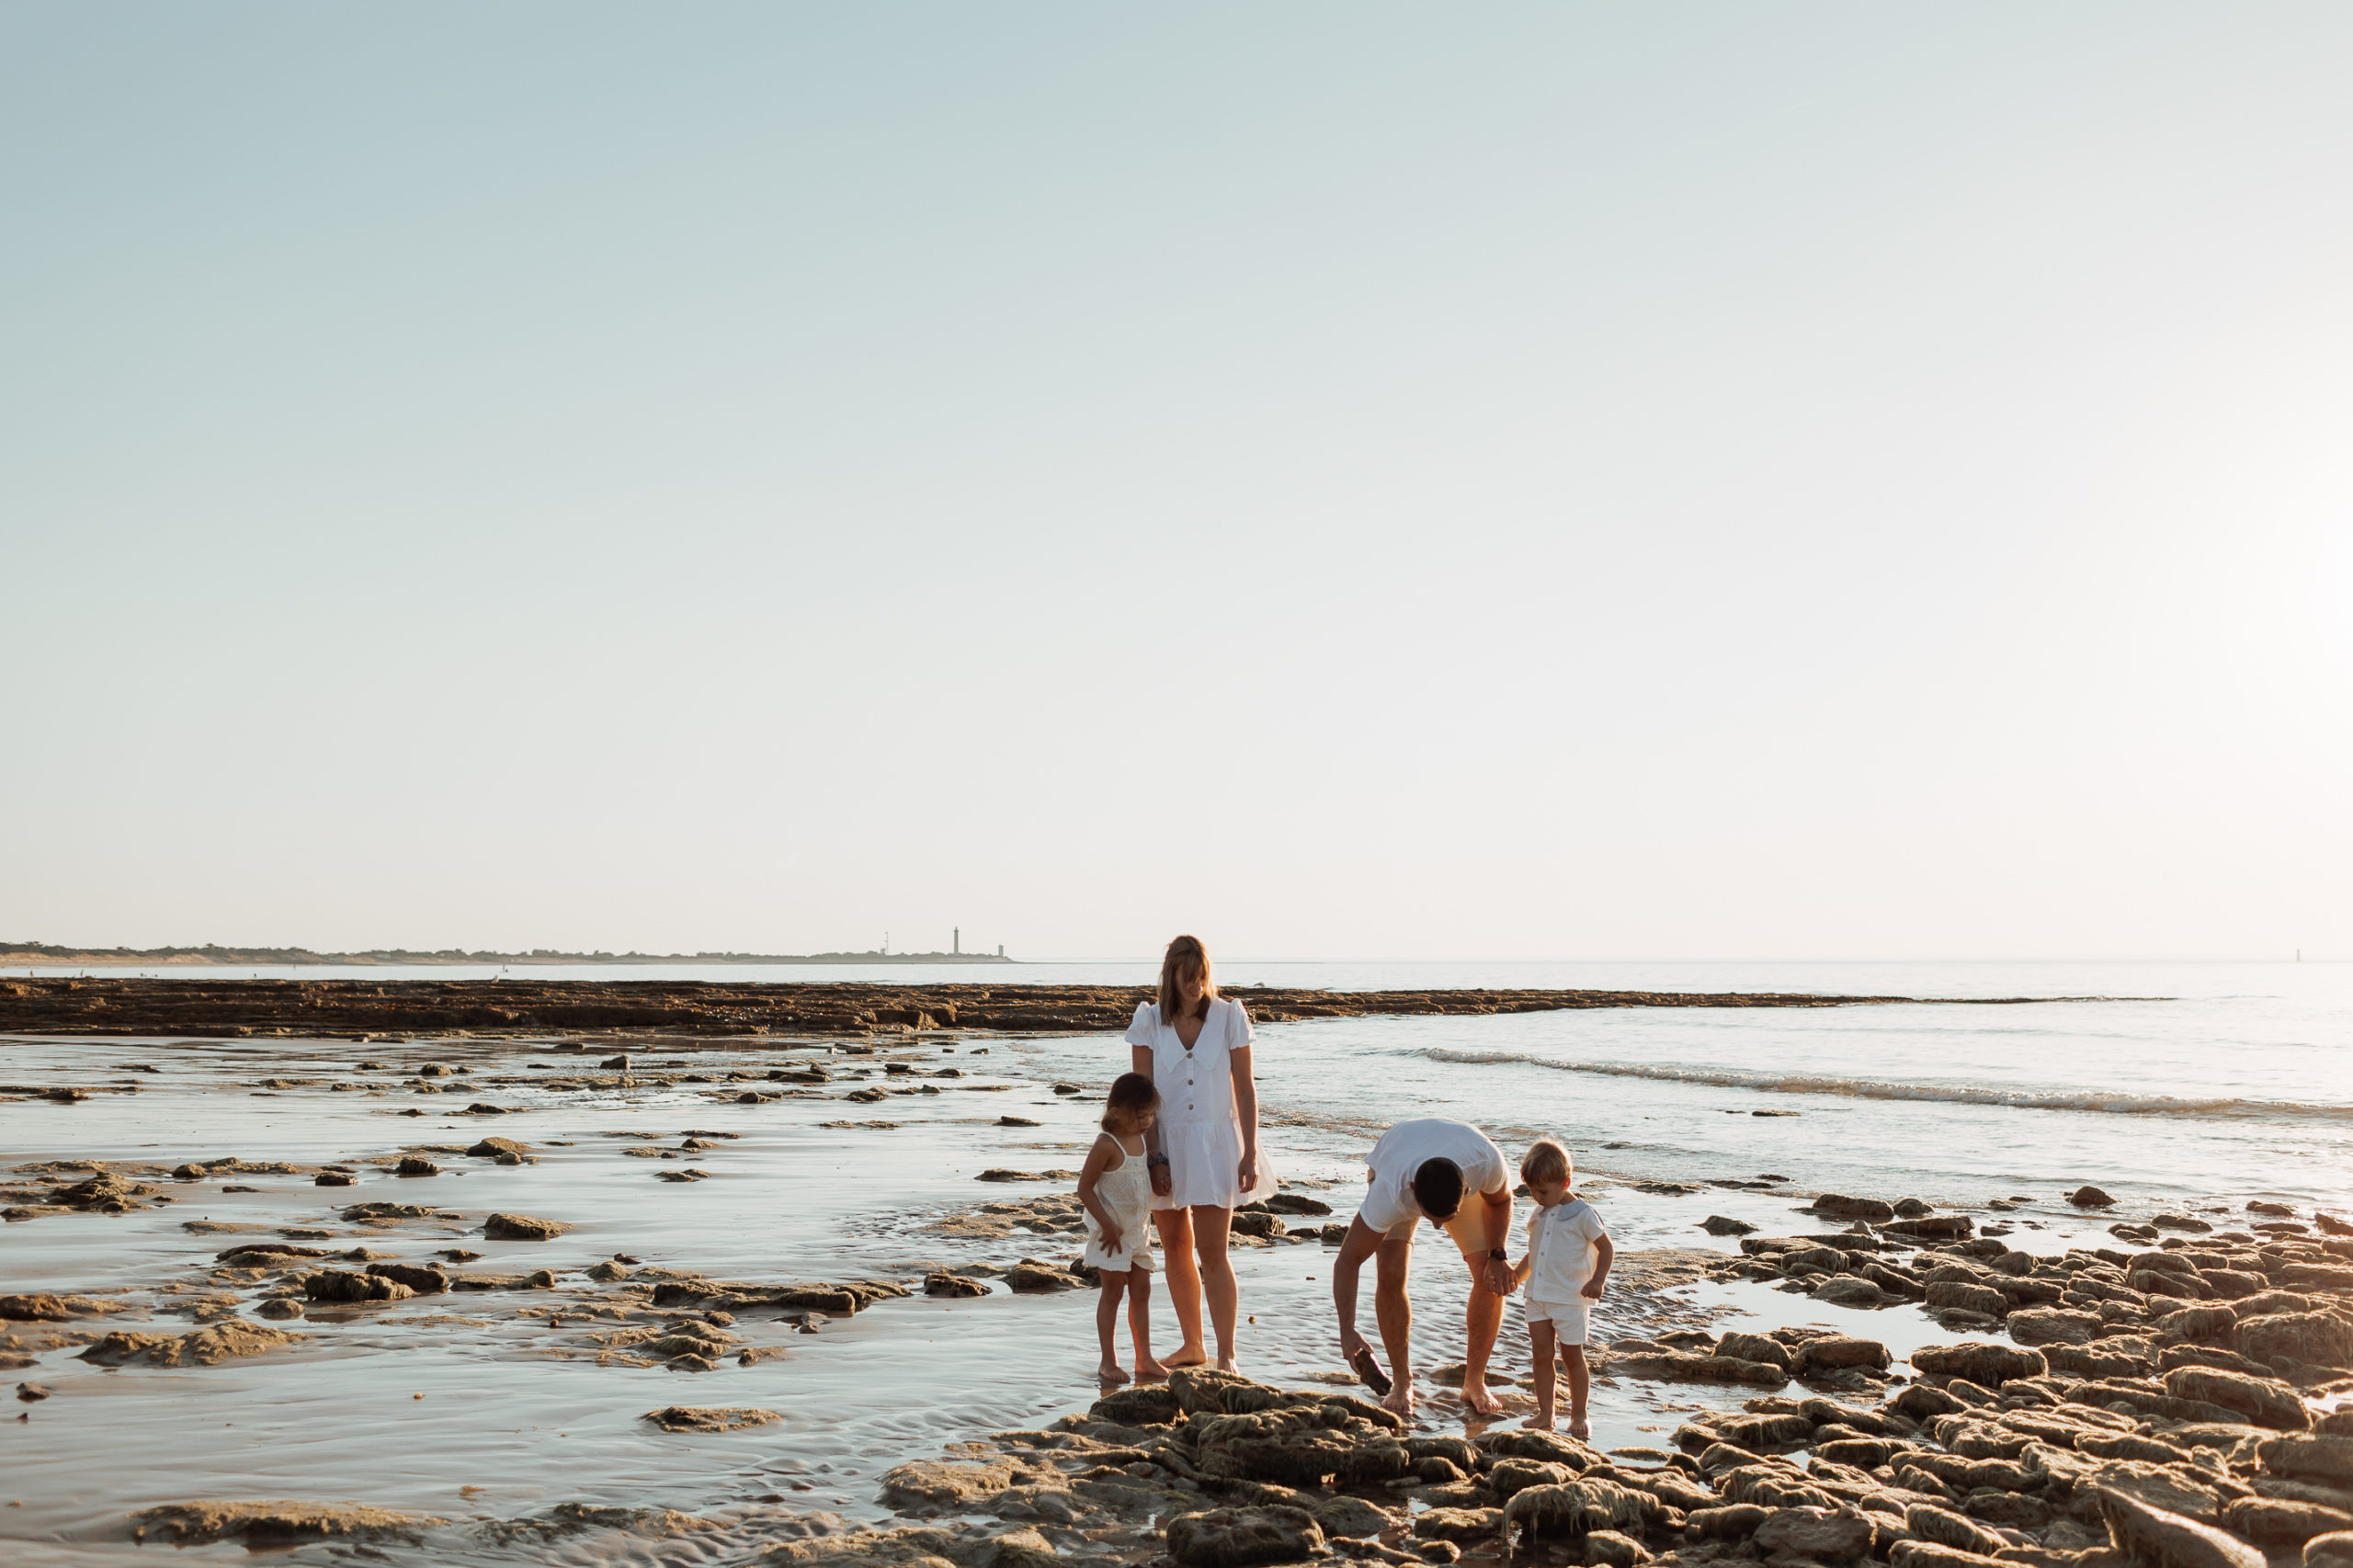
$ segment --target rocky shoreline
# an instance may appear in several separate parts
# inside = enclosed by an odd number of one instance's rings
[[[268,1035],[348,1037],[462,1032],[476,1037],[526,1037],[556,1032],[608,1037],[727,1037],[774,1034],[834,1038],[939,1030],[1017,1035],[1120,1031],[1150,992],[1142,987],[1032,984],[905,984],[620,981],[251,980],[56,977],[0,980],[0,1034],[242,1038]],[[1754,993],[1670,993],[1536,989],[1335,991],[1247,986],[1234,993],[1264,1022],[1384,1016],[1473,1016],[1596,1008],[1805,1008],[1916,1003],[2000,1006],[2060,1000],[2037,997],[1960,998]]]

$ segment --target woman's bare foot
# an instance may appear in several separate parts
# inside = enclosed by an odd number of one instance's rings
[[[1217,1370],[1239,1375],[1236,1358],[1231,1354],[1220,1356],[1217,1362]]]
[[[1187,1367],[1208,1365],[1210,1358],[1204,1346],[1198,1345],[1188,1345],[1181,1347],[1178,1352],[1161,1360],[1160,1365],[1165,1369],[1174,1369]]]
[[[1590,1438],[1590,1425],[1585,1416],[1573,1416],[1567,1429],[1568,1434],[1571,1437],[1582,1441]]]
[[[1521,1424],[1526,1428],[1549,1431],[1554,1429],[1555,1420],[1553,1413],[1548,1410],[1540,1409],[1523,1420]]]
[[[1479,1415],[1491,1416],[1499,1414],[1502,1409],[1501,1402],[1487,1389],[1483,1381],[1475,1383],[1466,1381],[1461,1392],[1462,1402],[1472,1410]]]
[[[1099,1365],[1097,1374],[1099,1381],[1108,1384],[1121,1384],[1131,1381],[1128,1373],[1114,1361],[1107,1359]]]

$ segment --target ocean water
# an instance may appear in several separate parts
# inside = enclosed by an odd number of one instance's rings
[[[445,1177],[407,1182],[363,1165],[358,1187],[319,1190],[299,1176],[170,1187],[177,1202],[121,1216],[67,1214],[0,1227],[0,1290],[115,1291],[130,1310],[103,1326],[179,1333],[191,1324],[171,1313],[240,1227],[317,1226],[416,1263],[452,1244],[483,1251],[482,1269],[551,1268],[560,1287],[314,1312],[299,1347],[207,1369],[98,1369],[51,1348],[21,1371],[56,1394],[0,1428],[0,1554],[44,1568],[145,1560],[124,1534],[132,1509],[194,1496],[363,1501],[450,1520],[381,1557],[400,1564],[672,1562],[680,1543],[620,1529],[529,1544],[499,1530],[564,1503],[682,1510],[713,1521],[693,1561],[745,1562],[814,1509],[870,1519],[881,1471],[950,1443],[1081,1408],[1094,1396],[1092,1295],[887,1301],[810,1336],[752,1312],[733,1331],[783,1356],[702,1375],[595,1364],[589,1263],[618,1252],[715,1277],[760,1280],[896,1277],[1074,1252],[1067,1235],[961,1240],[932,1226],[973,1203],[1063,1190],[1067,1181],[979,1184],[982,1169],[1074,1167],[1092,1136],[1096,1095],[1055,1096],[1057,1080],[1097,1088],[1128,1064],[1123,1043],[1108,1036],[889,1045],[884,1053],[966,1074],[873,1106],[843,1103],[848,1085],[749,1108],[699,1086],[563,1094],[533,1083],[546,1043],[0,1039],[0,1082],[108,1084],[143,1062],[138,1093],[0,1104],[6,1165],[66,1159],[365,1161],[414,1142],[460,1145],[491,1131],[537,1146],[539,1163],[513,1168],[444,1155]],[[1234,964],[1221,976],[1245,1003],[1254,983],[1371,988],[1450,984],[2078,999],[1996,1006],[1940,1002],[1814,1009],[1647,1009],[1267,1024],[1256,1047],[1268,1148],[1286,1180],[1348,1214],[1370,1141],[1393,1119],[1439,1113],[1479,1121],[1511,1151],[1540,1131],[1567,1138],[1630,1266],[1595,1320],[1601,1339],[1675,1323],[1823,1322],[1907,1349],[1938,1335],[1913,1311],[1850,1312],[1753,1286],[1643,1278],[1631,1262],[1730,1250],[1698,1223],[1720,1212],[1780,1233],[1818,1229],[1791,1195],[1823,1189],[1927,1199],[1998,1217],[2025,1251],[2105,1242],[2108,1221],[2193,1208],[2224,1227],[2250,1198],[2353,1204],[2353,965]],[[1239,1252],[1245,1369],[1283,1383],[1336,1373],[1328,1250],[1310,1244]],[[1627,1381],[1596,1391],[1596,1434],[1605,1444],[1656,1442],[1691,1410],[1739,1400],[1741,1392]],[[1415,1264],[1415,1355],[1425,1369],[1461,1358],[1461,1265],[1434,1245]],[[847,971],[847,979],[1149,982],[1150,962]],[[640,1416],[670,1403],[761,1405],[785,1419],[752,1432],[665,1437]],[[710,1178],[673,1185],[623,1148],[677,1141],[691,1129],[739,1134],[691,1157]],[[643,1053],[708,1073],[777,1065],[773,1043],[713,1041]],[[344,1203],[423,1198],[465,1218],[368,1228],[335,1220]],[[471,1063],[465,1092],[417,1098],[401,1073],[358,1073],[358,1061]],[[492,1210],[546,1214],[579,1227],[553,1244],[488,1243],[479,1226]],[[2081,1214],[2062,1195],[2088,1180],[2120,1199],[2116,1213]],[[1786,1176],[1788,1192],[1656,1183],[1752,1180]],[[1515,1313],[1497,1365],[1527,1370]],[[508,1108],[493,1121],[452,1114],[475,1098]],[[1461,1430],[1461,1412],[1433,1397],[1431,1425]]]

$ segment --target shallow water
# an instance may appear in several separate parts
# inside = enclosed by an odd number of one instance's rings
[[[1067,1184],[979,1185],[983,1167],[1075,1167],[1092,1133],[1092,1104],[1047,1092],[1057,1078],[1097,1086],[1126,1063],[1123,1045],[1097,1039],[921,1042],[863,1062],[874,1071],[892,1053],[971,1074],[873,1105],[844,1104],[845,1082],[806,1096],[739,1107],[682,1086],[569,1094],[483,1084],[554,1057],[542,1047],[478,1042],[0,1041],[0,1082],[142,1085],[75,1105],[0,1102],[7,1165],[65,1159],[350,1161],[494,1133],[534,1144],[541,1158],[522,1167],[440,1155],[449,1176],[409,1181],[364,1166],[355,1187],[321,1189],[288,1176],[165,1186],[177,1202],[125,1215],[68,1214],[0,1227],[0,1290],[122,1291],[137,1310],[90,1326],[186,1330],[157,1289],[194,1278],[237,1233],[190,1233],[188,1222],[324,1228],[411,1261],[458,1244],[484,1254],[469,1270],[557,1269],[557,1290],[470,1293],[318,1313],[300,1346],[213,1368],[102,1369],[52,1349],[25,1377],[56,1392],[0,1429],[0,1520],[11,1561],[44,1564],[129,1560],[122,1521],[136,1507],[209,1495],[362,1501],[458,1520],[394,1562],[741,1561],[813,1510],[871,1518],[880,1471],[946,1444],[1082,1408],[1094,1395],[1093,1295],[888,1301],[810,1335],[756,1311],[730,1330],[783,1357],[704,1374],[596,1365],[585,1322],[551,1326],[549,1309],[592,1307],[603,1294],[575,1272],[615,1252],[726,1279],[916,1278],[928,1260],[961,1267],[1074,1253],[1064,1235],[974,1241],[937,1234],[934,1221],[982,1200],[1061,1190]],[[1484,1122],[1509,1146],[1540,1130],[1569,1137],[1622,1250],[1729,1248],[1695,1227],[1717,1211],[1782,1232],[1818,1229],[1773,1193],[1643,1194],[1630,1179],[1790,1176],[1790,1185],[1966,1203],[2029,1193],[2013,1244],[2052,1251],[2089,1226],[2057,1197],[2083,1179],[2116,1191],[2129,1214],[2253,1196],[2345,1201],[2344,971],[2332,966],[2017,972],[1858,971],[1849,983],[1779,966],[1752,988],[1988,994],[2170,994],[2180,1001],[1782,1012],[1678,1010],[1330,1021],[1262,1028],[1257,1053],[1271,1148],[1285,1175],[1347,1213],[1370,1138],[1397,1116],[1454,1113]],[[1245,1371],[1287,1382],[1333,1370],[1328,1251],[1303,1245],[1240,1251]],[[1937,1332],[1915,1312],[1851,1312],[1746,1285],[1615,1293],[1596,1324],[1601,1338],[1698,1316],[1838,1323],[1904,1349]],[[688,1511],[722,1527],[689,1536],[597,1529],[519,1543],[484,1537],[472,1521],[525,1519],[566,1502]],[[1739,1397],[1635,1381],[1595,1391],[1597,1440],[1657,1443],[1687,1410]],[[1460,1358],[1459,1262],[1426,1245],[1417,1261],[1416,1354],[1426,1367]],[[782,1424],[708,1437],[663,1434],[638,1417],[666,1403],[763,1405]],[[742,1134],[689,1158],[710,1179],[674,1185],[622,1151],[691,1130]],[[334,1220],[342,1205],[379,1199],[443,1204],[466,1219],[371,1228]],[[708,1074],[805,1058],[767,1047],[642,1051]],[[1516,975],[1509,983],[1720,987],[1732,976],[1628,972]],[[553,1243],[486,1243],[479,1230],[494,1209],[577,1221]],[[454,1095],[409,1094],[397,1073],[354,1073],[359,1061],[473,1066]],[[1427,973],[1267,972],[1286,983],[1432,983]],[[268,1077],[374,1083],[379,1093],[256,1086]],[[450,1114],[473,1099],[524,1108],[496,1119]],[[1515,1313],[1500,1360],[1526,1370]],[[823,1129],[840,1119],[900,1122],[894,1131]],[[1459,1422],[1460,1407],[1438,1398],[1430,1419]]]

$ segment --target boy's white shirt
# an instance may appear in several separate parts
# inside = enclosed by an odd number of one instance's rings
[[[1597,1264],[1596,1241],[1608,1233],[1597,1211],[1582,1198],[1571,1197],[1556,1207],[1535,1206],[1527,1221],[1530,1270],[1525,1290],[1529,1300],[1564,1303],[1578,1300]]]

